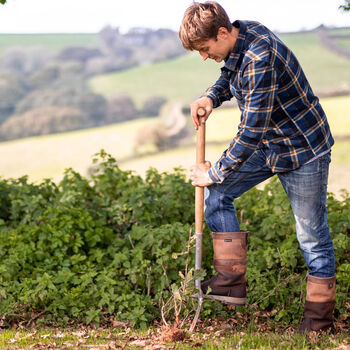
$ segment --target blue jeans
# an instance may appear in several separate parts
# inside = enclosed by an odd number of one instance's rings
[[[277,174],[282,185],[290,200],[296,223],[297,238],[310,274],[317,277],[330,277],[335,275],[335,261],[333,245],[327,223],[327,211],[326,206],[328,174],[330,159],[330,152],[321,157],[292,171]],[[259,149],[246,161],[239,171],[233,173],[220,184],[214,184],[205,188],[205,216],[208,227],[214,232],[237,232],[241,230],[237,219],[233,201],[254,186],[275,175],[266,164],[266,160],[269,150],[265,149]]]

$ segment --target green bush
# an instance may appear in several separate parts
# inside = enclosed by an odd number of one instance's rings
[[[5,327],[14,322],[29,320],[36,314],[42,313],[36,322],[62,326],[73,322],[96,323],[105,322],[112,315],[119,320],[143,327],[160,318],[160,302],[170,297],[171,285],[180,282],[179,271],[185,271],[186,255],[178,254],[176,259],[173,253],[185,252],[194,219],[194,189],[179,169],[172,173],[159,173],[154,169],[149,169],[145,180],[129,171],[122,171],[111,156],[101,151],[89,180],[69,168],[59,185],[47,180],[37,185],[28,182],[26,177],[15,179],[1,179],[0,185],[0,321]],[[247,279],[249,286],[247,313],[257,309],[271,310],[275,320],[283,322],[298,322],[301,317],[306,268],[295,235],[294,223],[288,200],[277,181],[273,181],[262,190],[253,189],[237,201],[237,212],[243,223],[242,228],[250,230]],[[337,274],[337,293],[336,316],[345,313],[350,281],[350,266],[348,257],[350,249],[349,234],[350,197],[346,196],[343,201],[337,201],[331,194],[328,202],[329,220],[336,252]],[[205,227],[203,247],[204,267],[209,275],[212,271],[212,249],[209,231]],[[201,316],[228,315],[231,311],[217,303],[206,302]],[[194,265],[193,248],[190,258],[190,266]]]

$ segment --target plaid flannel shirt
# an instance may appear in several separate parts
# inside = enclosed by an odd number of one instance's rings
[[[273,172],[284,172],[298,168],[314,157],[330,149],[334,142],[325,114],[317,98],[314,94],[296,57],[279,38],[264,26],[257,22],[247,21],[237,21],[232,24],[239,29],[239,35],[232,52],[225,60],[225,64],[221,71],[221,76],[213,86],[207,90],[204,95],[212,99],[214,109],[234,96],[237,100],[241,113],[241,118],[237,134],[229,146],[224,152],[219,160],[209,169],[209,175],[214,182],[220,183],[233,172],[239,169],[255,150],[262,148],[266,148],[270,150],[267,164]]]

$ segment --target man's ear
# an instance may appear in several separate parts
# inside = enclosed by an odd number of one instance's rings
[[[227,29],[228,28],[222,27],[221,26],[218,30],[217,38],[223,39],[227,39],[227,38],[229,34],[229,33]]]

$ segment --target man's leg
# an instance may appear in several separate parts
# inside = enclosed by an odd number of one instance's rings
[[[246,298],[246,282],[245,278],[247,254],[247,233],[240,230],[233,203],[234,199],[239,197],[245,192],[273,175],[270,170],[266,165],[266,158],[265,153],[261,150],[257,150],[249,159],[240,170],[234,173],[220,184],[214,184],[205,189],[205,213],[207,225],[213,232],[214,262],[214,267],[218,274],[213,277],[208,281],[202,283],[201,288],[205,294],[210,286],[211,292],[206,297],[224,302],[230,304],[241,305],[245,304]]]
[[[301,332],[315,330],[316,331],[329,328],[333,328],[333,312],[335,300],[335,259],[333,246],[327,222],[327,212],[326,205],[327,193],[328,171],[330,159],[330,152],[320,158],[293,171],[286,173],[281,173],[278,175],[283,186],[290,200],[295,218],[297,237],[309,271],[307,286],[307,293],[305,305],[304,321],[299,330]]]
[[[214,184],[205,188],[205,215],[207,226],[214,232],[239,232],[240,228],[233,203],[234,199],[238,198],[244,193],[253,187],[274,175],[266,164],[266,157],[264,151],[258,149],[245,163],[238,171],[233,173],[230,177],[226,178],[221,184]]]

